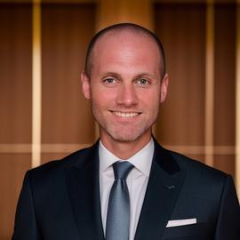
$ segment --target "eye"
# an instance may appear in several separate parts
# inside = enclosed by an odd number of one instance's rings
[[[136,81],[138,85],[143,85],[144,86],[149,84],[149,81],[148,80],[144,78],[141,78]]]
[[[103,80],[104,83],[110,85],[115,83],[116,81],[114,78],[110,77],[106,78]]]

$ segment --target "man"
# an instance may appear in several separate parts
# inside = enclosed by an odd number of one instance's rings
[[[167,94],[168,76],[165,72],[165,62],[163,49],[160,42],[154,34],[138,25],[125,23],[111,26],[103,30],[95,36],[91,42],[87,53],[85,70],[81,75],[83,95],[90,100],[93,114],[99,126],[100,134],[100,140],[90,148],[78,151],[60,161],[54,161],[27,172],[18,205],[13,240],[101,240],[105,239],[110,240],[152,240],[169,239],[208,240],[212,239],[221,240],[235,240],[240,239],[240,210],[232,178],[228,175],[181,155],[162,148],[152,137],[152,126],[157,120],[160,104],[164,102]],[[119,177],[119,168],[129,169]]]

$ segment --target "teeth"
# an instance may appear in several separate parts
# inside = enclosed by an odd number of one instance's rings
[[[118,112],[114,112],[114,114],[118,115],[116,116],[128,118],[134,117],[138,115],[138,113],[128,113]]]

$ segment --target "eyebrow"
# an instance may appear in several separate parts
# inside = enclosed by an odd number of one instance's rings
[[[121,78],[121,75],[115,72],[103,72],[105,73],[100,73],[100,76],[103,77],[108,75],[116,77]]]
[[[145,77],[149,77],[155,79],[157,79],[157,76],[151,74],[146,72],[141,72],[143,73],[140,73],[134,76],[134,80],[136,78]],[[107,72],[103,73],[100,73],[101,77],[108,76],[108,75],[118,78],[122,79],[121,74],[114,72]]]

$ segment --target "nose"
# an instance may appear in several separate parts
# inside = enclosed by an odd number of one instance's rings
[[[137,104],[138,102],[138,98],[136,92],[136,90],[133,85],[129,84],[130,85],[122,85],[120,89],[119,90],[117,98],[117,103],[125,106],[126,107],[130,107]]]

